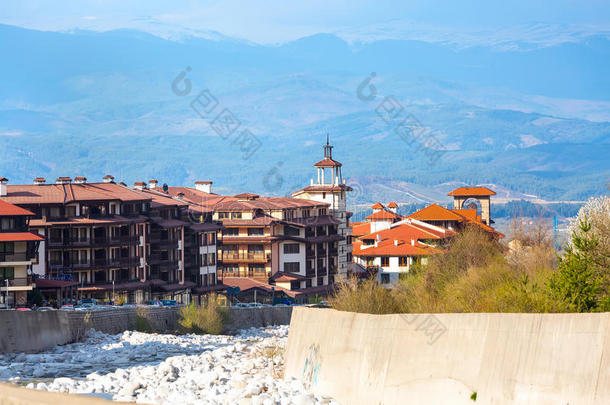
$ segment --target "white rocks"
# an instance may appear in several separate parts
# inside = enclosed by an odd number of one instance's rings
[[[186,335],[181,336],[150,334],[129,331],[118,335],[108,335],[94,331],[89,332],[84,342],[58,347],[48,352],[30,355],[0,355],[0,364],[11,364],[5,367],[0,366],[0,379],[23,383],[29,383],[28,387],[42,390],[102,395],[115,400],[152,404],[203,404],[304,405],[328,403],[336,405],[334,401],[307,393],[299,380],[284,380],[279,377],[283,372],[283,352],[288,332],[288,326],[242,330],[238,336]],[[60,377],[49,381],[31,380],[37,377]]]

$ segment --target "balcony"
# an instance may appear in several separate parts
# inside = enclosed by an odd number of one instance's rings
[[[35,255],[25,252],[21,252],[17,253],[0,253],[0,263],[4,262],[8,263],[17,262],[28,262],[35,258]]]
[[[160,248],[169,249],[177,249],[178,247],[178,242],[179,242],[176,238],[175,240],[169,239],[151,238],[150,243],[154,245],[156,245]]]
[[[222,261],[226,263],[237,263],[241,262],[256,263],[265,263],[271,259],[271,255],[264,253],[235,252],[226,252],[222,252]]]
[[[326,254],[326,249],[324,248],[318,248],[317,251],[317,255],[320,256],[325,256]]]
[[[315,250],[313,249],[306,249],[306,256],[307,258],[311,258],[315,257]]]
[[[127,235],[123,236],[111,237],[109,243],[113,245],[130,245],[139,244],[139,236],[137,235]]]
[[[27,276],[29,277],[17,278],[0,279],[0,287],[2,287],[6,288],[7,284],[7,280],[8,282],[8,287],[27,287],[32,285],[32,280],[33,280],[31,276]]]

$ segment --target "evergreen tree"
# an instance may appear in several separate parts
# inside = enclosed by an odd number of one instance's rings
[[[585,215],[572,234],[571,244],[566,249],[566,254],[559,260],[558,272],[550,279],[550,288],[557,298],[562,300],[573,310],[577,312],[585,312],[599,310],[605,305],[607,292],[604,292],[602,276],[606,269],[601,268],[597,252],[599,240],[591,231],[591,223]]]

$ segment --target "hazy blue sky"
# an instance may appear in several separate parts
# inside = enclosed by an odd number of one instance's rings
[[[357,32],[360,36],[372,31],[400,37],[404,30],[443,31],[468,31],[489,30],[533,23],[596,27],[606,30],[609,26],[610,2],[606,0],[577,1],[573,0],[534,1],[530,0],[494,1],[465,0],[461,1],[417,0],[365,1],[360,0],[262,1],[211,0],[201,1],[175,0],[171,1],[149,0],[132,1],[118,0],[69,0],[63,1],[17,0],[3,3],[0,12],[0,22],[24,27],[48,30],[67,30],[77,28],[101,30],[120,28],[136,28],[159,34],[178,32],[184,29],[217,31],[223,34],[259,42],[281,42],[320,32]]]

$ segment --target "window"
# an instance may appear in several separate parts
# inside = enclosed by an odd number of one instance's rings
[[[229,218],[230,216],[228,212],[219,212],[218,214],[218,218],[221,219]]]
[[[319,209],[319,214],[320,216],[328,214],[327,213],[327,212],[326,208],[323,208]]]
[[[251,254],[263,254],[264,252],[264,246],[262,245],[248,245],[248,253]]]
[[[249,236],[264,235],[264,228],[248,228],[248,234]]]
[[[399,266],[402,267],[407,267],[408,265],[408,256],[402,256],[400,257],[399,258]]]
[[[14,267],[0,267],[0,279],[13,279],[14,277]]]
[[[374,266],[374,257],[366,257],[366,265],[369,266]]]
[[[209,238],[208,238],[210,246],[216,244],[216,233],[209,233]]]
[[[300,247],[298,243],[288,243],[283,245],[283,250],[285,254],[298,254],[300,251]]]
[[[293,290],[298,290],[300,287],[300,281],[291,281],[291,285],[290,289]]]
[[[285,262],[284,265],[284,272],[298,273],[300,270],[300,263],[298,262]]]
[[[242,213],[240,212],[232,212],[231,215],[231,219],[241,219],[242,217]]]
[[[238,265],[234,264],[228,264],[224,266],[224,271],[230,273],[239,273],[239,270]]]
[[[223,236],[238,236],[239,234],[239,228],[225,228],[223,231]]]
[[[383,273],[379,276],[381,276],[381,282],[382,284],[386,284],[390,283],[390,274],[386,273]]]
[[[284,210],[283,213],[283,219],[287,220],[291,220],[295,218],[294,217],[295,210]]]
[[[263,264],[250,264],[249,266],[249,270],[252,274],[252,272],[257,273],[261,273],[265,272],[265,268]]]
[[[381,259],[381,266],[385,267],[389,266],[389,257],[385,256],[382,256]]]
[[[303,209],[302,212],[302,216],[303,218],[307,218],[310,217],[310,210],[308,209]]]
[[[14,254],[14,242],[0,242],[0,255],[5,254]]]
[[[288,226],[284,226],[284,234],[288,236],[299,236],[300,234],[300,233],[299,229],[294,227]]]
[[[11,230],[15,229],[15,222],[14,218],[2,218],[1,221],[0,229],[5,230]]]
[[[308,288],[312,287],[312,280],[310,279],[308,279],[307,278],[305,287]]]
[[[75,217],[76,215],[76,207],[74,206],[67,206],[66,209],[66,217]]]
[[[216,263],[216,254],[214,253],[209,253],[208,256],[208,265],[215,265]]]
[[[206,254],[202,254],[201,257],[201,265],[203,266],[207,266],[208,264],[208,255]]]

